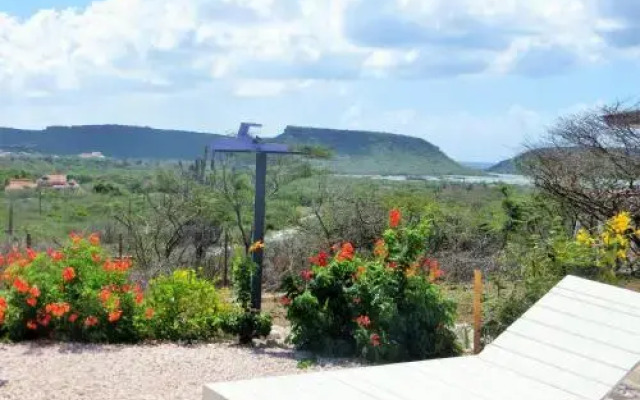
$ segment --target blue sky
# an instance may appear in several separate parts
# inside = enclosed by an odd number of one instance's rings
[[[631,0],[140,0],[0,0],[0,126],[39,128],[49,125],[114,123],[215,132],[232,132],[241,120],[263,122],[263,136],[280,132],[287,124],[386,131],[421,137],[434,143],[455,159],[469,161],[497,161],[519,152],[526,141],[535,141],[556,118],[618,100],[637,101],[640,89],[640,2]]]

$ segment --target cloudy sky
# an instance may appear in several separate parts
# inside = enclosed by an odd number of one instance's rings
[[[455,159],[469,161],[496,161],[519,151],[524,140],[538,137],[557,116],[615,100],[637,100],[640,94],[640,0],[100,0],[0,0],[0,127],[41,128],[50,125],[114,123],[215,132],[234,131],[240,121],[263,122],[262,135],[279,133],[287,124],[380,130],[419,136],[437,145]]]

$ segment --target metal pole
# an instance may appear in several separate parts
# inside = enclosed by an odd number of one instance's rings
[[[256,152],[256,174],[254,216],[253,242],[264,241],[264,231],[266,204],[265,205],[266,189],[267,153]],[[258,249],[252,253],[252,258],[256,265],[256,270],[252,277],[252,308],[259,311],[261,307],[262,266],[263,268],[263,249]]]

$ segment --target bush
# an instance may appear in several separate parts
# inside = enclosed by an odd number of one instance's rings
[[[173,274],[156,278],[150,281],[143,306],[136,319],[136,326],[143,337],[148,338],[166,340],[205,340],[213,338],[219,334],[225,317],[231,310],[230,305],[223,303],[214,285],[210,282],[197,276],[196,272],[192,270],[176,270]]]
[[[444,298],[436,282],[441,275],[438,263],[425,257],[425,238],[430,227],[428,223],[399,229],[400,219],[399,211],[395,210],[390,213],[390,227],[376,245],[373,256],[367,259],[360,257],[350,243],[345,243],[340,247],[334,247],[332,256],[322,251],[311,259],[313,267],[304,271],[298,276],[288,276],[283,283],[286,294],[280,301],[287,307],[287,315],[292,325],[292,341],[300,348],[331,355],[348,356],[358,355],[373,361],[402,361],[451,356],[459,352],[452,329],[455,318],[455,303]]]
[[[235,298],[240,309],[229,315],[225,320],[223,328],[226,332],[238,336],[240,343],[245,344],[251,343],[251,340],[256,337],[267,336],[271,331],[272,325],[271,316],[251,309],[251,278],[256,268],[256,265],[249,256],[239,256],[234,259],[232,271],[232,278]],[[261,241],[251,246],[251,252],[256,251],[261,251],[264,247]]]
[[[11,340],[35,339],[44,337],[62,340],[97,342],[133,342],[145,339],[186,340],[207,340],[215,337],[234,315],[232,306],[222,301],[213,284],[197,277],[193,270],[178,270],[170,276],[158,277],[150,282],[145,293],[141,284],[132,281],[130,274],[132,263],[128,260],[111,260],[104,254],[97,235],[93,234],[86,239],[72,235],[70,244],[58,251],[50,250],[46,253],[38,253],[30,249],[23,253],[15,249],[5,256],[0,255],[0,336],[6,333]]]
[[[142,288],[129,280],[130,260],[109,260],[104,254],[97,235],[91,235],[87,240],[72,234],[72,243],[59,251],[50,250],[46,253],[38,253],[28,248],[24,254],[16,250],[11,251],[6,257],[0,257],[0,264],[6,264],[0,284],[0,302],[6,303],[0,327],[14,340],[33,339],[40,337],[50,337],[58,339],[88,341],[131,342],[139,339],[134,324],[134,315],[142,300]]]

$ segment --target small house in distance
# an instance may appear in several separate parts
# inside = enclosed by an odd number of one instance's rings
[[[640,110],[634,110],[632,111],[618,112],[605,115],[603,117],[606,123],[611,126],[624,127],[628,127],[632,129],[640,129]]]
[[[93,151],[95,152],[85,153],[81,153],[79,156],[79,158],[86,159],[103,159],[107,158],[100,152],[97,152]]]
[[[17,192],[36,189],[38,185],[35,181],[28,179],[9,179],[9,180],[5,187],[5,192]]]
[[[67,175],[61,174],[51,174],[49,175],[45,175],[38,179],[37,184],[38,188],[64,189],[75,189],[79,188],[79,184],[74,180],[69,180]]]

